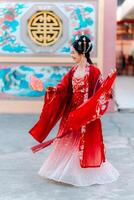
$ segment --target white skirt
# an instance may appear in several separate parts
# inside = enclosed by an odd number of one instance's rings
[[[50,179],[59,182],[70,184],[76,186],[89,186],[95,184],[105,184],[113,182],[117,180],[119,176],[119,173],[107,159],[105,163],[104,161],[101,166],[96,168],[81,168],[78,154],[79,138],[78,136],[73,134],[69,134],[63,138],[56,141],[53,144],[54,149],[53,150],[43,164],[37,174],[43,178],[45,178]]]

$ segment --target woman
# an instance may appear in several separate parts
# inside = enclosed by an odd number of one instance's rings
[[[102,82],[102,76],[99,69],[92,64],[90,57],[90,53],[92,49],[92,44],[90,40],[87,36],[82,35],[72,43],[71,50],[71,55],[75,62],[75,63],[69,71],[63,78],[61,82],[55,87],[48,87],[45,97],[45,103],[42,110],[39,120],[35,125],[29,132],[37,141],[41,143],[46,138],[50,131],[55,125],[57,121],[61,118],[59,129],[57,134],[55,138],[48,141],[45,145],[53,144],[53,150],[43,164],[38,173],[41,177],[51,179],[56,181],[70,184],[76,186],[88,186],[94,184],[101,184],[110,183],[118,179],[119,173],[105,157],[105,152],[102,133],[101,122],[99,118],[89,123],[88,122],[77,130],[73,130],[68,124],[68,118],[69,114],[77,108],[84,102],[85,102],[94,95],[99,88]],[[38,89],[36,85],[31,82],[32,89]],[[37,81],[38,83],[37,85],[41,85],[41,81]]]

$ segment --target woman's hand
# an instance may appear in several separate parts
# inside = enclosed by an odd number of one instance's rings
[[[58,89],[55,87],[49,86],[46,90],[46,92],[54,92]]]
[[[43,91],[44,87],[43,82],[41,80],[34,76],[31,76],[30,79],[30,87],[34,90],[41,91],[39,92]]]

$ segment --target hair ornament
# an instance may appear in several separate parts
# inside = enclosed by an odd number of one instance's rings
[[[82,42],[80,41],[78,42],[79,46],[80,46]]]
[[[78,43],[78,49],[81,50],[82,48],[82,42],[80,40]]]
[[[84,35],[84,31],[82,31],[82,35]]]
[[[92,45],[92,43],[89,43],[89,45],[85,52],[86,54]]]
[[[84,50],[83,53],[86,53],[86,37],[83,37],[84,46]]]
[[[77,34],[75,39],[78,40],[79,39],[78,36]]]

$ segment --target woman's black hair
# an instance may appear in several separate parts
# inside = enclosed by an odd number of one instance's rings
[[[93,46],[90,39],[85,35],[81,35],[78,40],[77,38],[72,44],[73,48],[80,54],[85,54],[86,59],[87,57],[87,61],[89,64],[93,64],[92,63],[90,56],[90,53],[93,47]]]

